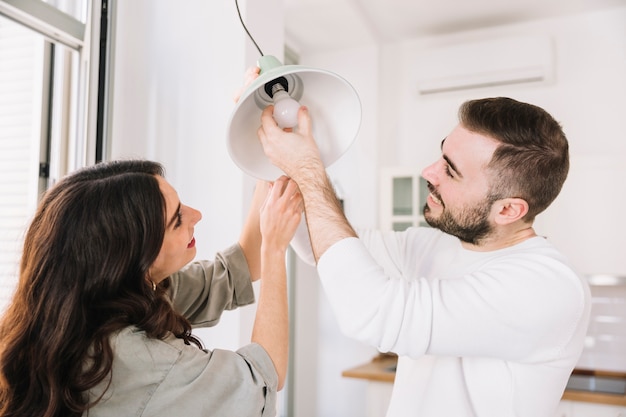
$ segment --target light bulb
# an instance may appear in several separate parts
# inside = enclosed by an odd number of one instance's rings
[[[274,107],[273,116],[277,124],[281,129],[290,128],[294,128],[298,122],[298,118],[297,116],[300,104],[287,93],[281,85],[277,83],[272,87]]]

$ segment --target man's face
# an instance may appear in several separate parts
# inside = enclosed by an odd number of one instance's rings
[[[424,217],[428,224],[458,238],[464,242],[475,244],[492,232],[491,210],[493,201],[489,199],[489,182],[486,168],[498,144],[494,139],[471,132],[459,125],[442,142],[442,157],[423,170],[421,175],[427,180],[430,193],[424,208]]]

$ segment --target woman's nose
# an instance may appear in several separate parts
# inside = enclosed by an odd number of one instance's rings
[[[202,218],[202,213],[198,210],[191,208],[192,212],[192,217],[194,225],[195,224],[199,222]]]

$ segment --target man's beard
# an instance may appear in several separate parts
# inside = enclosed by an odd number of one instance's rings
[[[426,203],[423,210],[424,217],[426,221],[431,227],[436,228],[448,234],[458,237],[461,241],[475,245],[477,245],[492,232],[493,228],[488,218],[493,201],[490,198],[483,200],[482,204],[476,205],[472,207],[465,208],[455,216],[443,206],[443,210],[440,216],[436,218],[431,215],[431,211]]]

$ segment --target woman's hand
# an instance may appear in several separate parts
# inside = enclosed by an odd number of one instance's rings
[[[236,91],[233,96],[233,100],[236,104],[245,90],[259,75],[260,71],[260,67],[249,67],[245,73],[243,86]]]
[[[289,244],[300,221],[303,210],[303,200],[296,183],[292,180],[285,176],[280,176],[271,186],[261,210],[261,220],[262,250],[275,250],[284,252]]]

